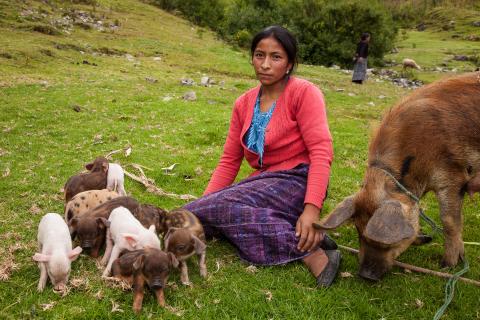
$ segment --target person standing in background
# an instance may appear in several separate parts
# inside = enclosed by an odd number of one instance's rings
[[[357,45],[356,54],[355,52],[354,60],[355,64],[354,65],[352,80],[353,83],[362,84],[366,78],[367,72],[367,62],[369,43],[370,39],[370,35],[367,31],[361,35],[361,41]]]

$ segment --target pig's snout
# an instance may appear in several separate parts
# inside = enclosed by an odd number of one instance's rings
[[[362,263],[360,267],[359,276],[367,280],[373,281],[375,282],[379,281],[388,270],[389,268],[385,265],[381,263]]]
[[[359,276],[367,280],[373,281],[375,282],[379,281],[382,275],[365,268],[361,268],[359,272]]]
[[[154,290],[161,289],[164,287],[163,282],[161,279],[154,279],[152,282],[150,287]]]
[[[66,285],[63,283],[59,283],[55,285],[54,288],[55,291],[65,291],[66,289]]]
[[[87,250],[87,251],[92,249],[93,247],[93,241],[83,241],[81,244],[81,246],[83,250]]]

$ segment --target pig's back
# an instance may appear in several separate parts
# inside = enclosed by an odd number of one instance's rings
[[[480,156],[480,83],[476,73],[440,81],[420,89],[410,95],[386,113],[378,131],[370,146],[370,161],[376,158],[378,154],[402,157],[414,157],[418,160],[425,160],[443,158],[447,161],[468,162],[475,162]]]
[[[138,234],[140,230],[145,229],[137,219],[133,215],[127,208],[123,207],[118,207],[112,211],[108,220],[111,222],[110,227],[111,233],[114,235],[118,233],[133,233]]]
[[[38,241],[43,244],[48,243],[60,245],[67,244],[69,243],[71,248],[71,239],[68,227],[63,218],[59,214],[55,213],[46,213],[42,218],[39,225],[38,232]]]

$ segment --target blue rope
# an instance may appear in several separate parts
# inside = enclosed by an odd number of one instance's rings
[[[445,292],[444,303],[437,311],[434,316],[433,320],[438,320],[442,317],[449,305],[453,299],[455,291],[455,286],[460,276],[464,274],[469,271],[469,263],[466,257],[464,257],[464,265],[463,269],[454,274],[447,282],[445,288]],[[376,167],[384,172],[387,176],[391,177],[395,184],[406,194],[410,197],[419,205],[420,199],[403,186],[391,173],[384,169]],[[428,223],[434,232],[443,232],[443,229],[436,224],[432,219],[425,214],[420,207],[420,215],[424,221]]]

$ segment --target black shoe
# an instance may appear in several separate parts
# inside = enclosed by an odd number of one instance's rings
[[[326,251],[329,250],[334,250],[338,249],[338,247],[335,241],[332,239],[326,234],[325,234],[323,239],[319,246],[322,249]]]
[[[326,288],[331,286],[336,277],[338,273],[339,268],[341,259],[341,254],[339,250],[329,250],[324,252],[328,258],[328,262],[325,268],[317,278],[317,286]]]

